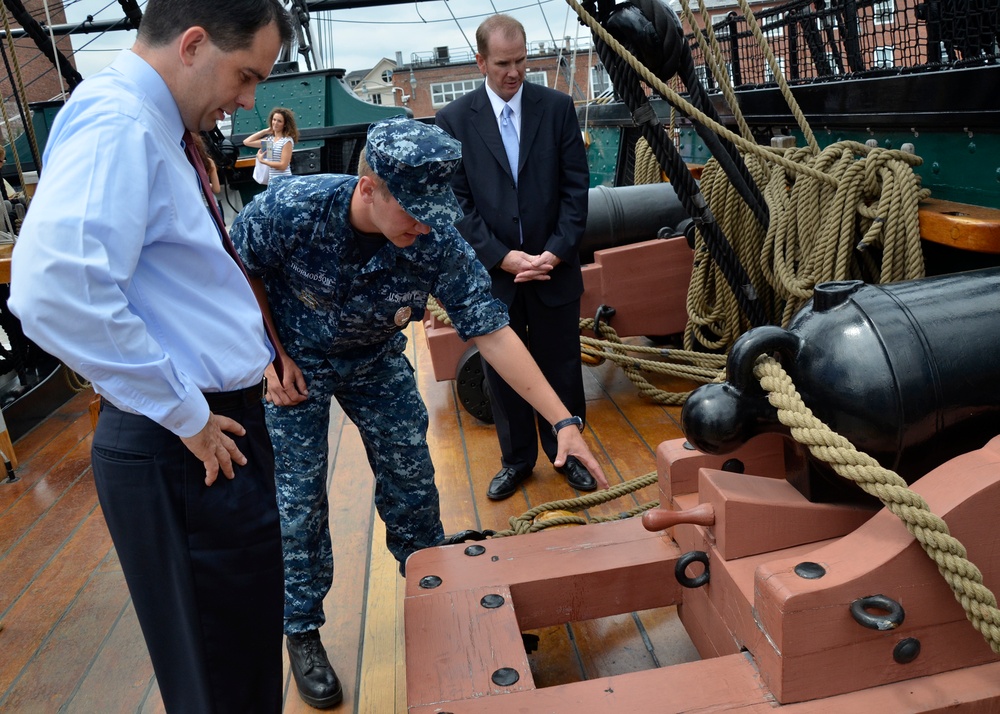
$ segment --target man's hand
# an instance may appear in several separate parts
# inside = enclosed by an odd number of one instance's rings
[[[245,435],[246,431],[243,426],[231,418],[210,413],[208,421],[201,431],[191,437],[181,438],[182,443],[205,465],[206,473],[205,484],[210,487],[216,480],[220,469],[227,479],[234,479],[233,463],[245,465],[248,461],[226,432],[239,436]]]
[[[534,280],[550,280],[548,273],[552,267],[539,256],[528,254],[522,251],[510,251],[504,258],[500,266],[504,271],[513,274],[515,278],[514,282],[519,283]]]
[[[279,354],[282,361],[284,379],[279,381],[272,365],[268,365],[265,371],[267,386],[266,400],[277,406],[292,406],[300,403],[309,397],[305,377],[297,365],[283,350]]]
[[[596,480],[600,488],[607,489],[609,484],[600,465],[589,449],[581,433],[575,427],[569,426],[560,429],[557,435],[558,444],[557,449],[557,455],[553,463],[556,468],[560,468],[565,465],[566,459],[570,455],[576,457],[590,472]]]
[[[515,276],[514,283],[521,283],[536,280],[550,280],[550,271],[561,262],[559,258],[549,251],[545,251],[540,255],[533,255],[520,251],[510,251],[505,257],[501,264],[501,268]]]

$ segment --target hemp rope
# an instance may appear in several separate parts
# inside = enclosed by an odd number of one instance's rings
[[[923,276],[923,264],[910,249],[900,255],[896,245],[885,240],[884,227],[889,220],[900,219],[904,226],[904,247],[920,246],[916,210],[900,217],[901,209],[883,193],[876,202],[862,193],[881,183],[889,187],[889,195],[900,199],[910,208],[930,193],[919,188],[919,182],[911,173],[900,176],[899,168],[888,164],[894,160],[913,167],[922,161],[908,154],[875,149],[869,151],[854,142],[820,152],[803,116],[800,124],[811,148],[787,153],[808,155],[803,163],[792,162],[782,152],[763,147],[733,134],[686,102],[638,62],[574,0],[567,0],[584,23],[616,52],[648,83],[670,102],[763,161],[773,163],[795,176],[795,181],[767,182],[794,191],[805,176],[817,182],[801,192],[812,198],[804,215],[812,217],[826,198],[820,196],[819,186],[834,189],[834,202],[844,210],[837,228],[854,224],[855,212],[867,221],[859,248],[881,244],[885,251],[880,277],[913,273],[917,277]],[[811,453],[880,501],[901,520],[936,565],[976,630],[984,636],[993,651],[1000,654],[1000,613],[994,594],[984,586],[981,571],[965,557],[968,551],[951,535],[945,521],[932,513],[923,498],[908,488],[904,480],[855,447],[812,415],[778,362],[769,356],[760,357],[754,371],[783,424],[790,428],[794,440],[807,446]],[[511,530],[497,533],[494,537],[533,531],[568,523],[587,522],[580,517],[559,517],[539,523],[530,522],[541,512],[552,510],[578,510],[610,500],[655,482],[655,474],[648,474],[596,494],[544,504],[510,520]],[[789,258],[803,258],[797,243],[787,240],[789,228],[785,224],[782,231],[768,230],[768,246],[787,260],[774,272],[783,279],[797,275]],[[845,271],[851,260],[847,252],[837,249],[838,243],[820,243],[823,263],[807,276],[815,286],[819,268]],[[842,179],[819,171],[806,163],[814,159],[824,159],[832,165],[845,167]],[[791,96],[768,46],[761,44],[781,90]],[[760,38],[760,29],[744,0],[739,0],[752,30]],[[839,191],[847,176],[861,175],[864,179],[858,186]],[[720,326],[717,309],[706,324]],[[855,159],[854,153],[873,159],[870,163]],[[783,320],[793,315],[787,300]],[[797,120],[801,112],[790,102]],[[820,235],[835,231],[827,225]]]
[[[579,516],[557,516],[547,520],[535,522],[535,518],[544,512],[561,510],[568,511],[579,511],[614,500],[656,483],[658,476],[654,471],[643,476],[632,479],[598,492],[571,499],[558,500],[545,503],[528,510],[520,516],[513,516],[509,518],[510,529],[494,533],[491,537],[496,538],[535,532],[560,525],[585,525],[589,523],[611,522],[632,517],[659,505],[659,501],[651,501],[611,517],[591,517],[589,520]]]
[[[651,147],[644,137],[639,137],[635,145],[634,154],[633,185],[640,185],[658,183],[662,183],[662,172]]]
[[[678,108],[744,149],[748,170],[758,185],[764,185],[771,223],[765,235],[714,158],[707,162],[701,178],[701,188],[724,235],[740,237],[733,245],[750,278],[765,293],[758,296],[773,322],[785,325],[811,296],[813,287],[820,282],[858,278],[885,283],[924,277],[919,233],[918,202],[928,195],[911,169],[923,161],[910,153],[869,147],[855,142],[838,142],[821,151],[775,60],[765,37],[745,1],[740,0],[749,25],[810,148],[788,150],[756,145],[740,111],[710,21],[705,26],[714,51],[706,47],[701,33],[695,33],[740,126],[742,138],[712,120],[663,83],[626,50],[574,0],[567,0],[583,22],[671,104],[672,112]],[[734,297],[707,253],[700,232],[696,231],[695,259],[687,303],[688,320],[684,335],[685,350],[706,349],[725,352],[749,326],[742,318]],[[642,146],[636,146],[636,182],[651,180]],[[685,16],[692,27],[694,18],[685,1]],[[882,251],[881,267],[874,258],[877,249]]]
[[[16,84],[12,88],[21,98],[22,103],[27,115],[24,119],[24,128],[34,153],[41,161],[41,154],[38,149],[33,123],[28,106],[27,95],[9,20],[6,4],[0,4],[0,14],[6,34],[10,54],[10,58],[16,79]],[[30,205],[31,199],[26,189],[21,164],[14,139],[8,127],[9,139],[19,178],[25,196],[26,208]],[[2,112],[5,125],[9,125],[6,104],[0,96],[0,108]],[[36,173],[40,174],[41,166],[36,166]]]
[[[581,353],[599,360],[608,360],[620,366],[635,386],[640,395],[658,404],[681,406],[691,392],[673,393],[654,387],[640,372],[647,371],[690,380],[704,384],[721,381],[724,375],[725,356],[677,349],[625,344],[610,325],[601,322],[599,330],[603,340],[581,335]],[[427,309],[441,324],[450,325],[451,321],[446,312],[433,296],[428,296]],[[593,331],[594,327],[594,318],[580,318],[580,329]],[[644,354],[674,360],[670,362],[632,357],[626,353]]]
[[[749,126],[744,118],[723,60],[723,54],[714,31],[706,3],[700,3],[702,20],[703,25],[706,29],[708,36],[707,41],[703,32],[693,32],[696,38],[712,74],[716,79],[727,102],[734,115],[741,134],[745,139],[756,142]],[[690,28],[697,28],[688,0],[682,0],[681,5],[684,17]]]
[[[906,482],[896,473],[883,467],[869,455],[859,451],[845,438],[832,431],[806,407],[788,375],[777,361],[763,354],[757,361],[753,372],[768,395],[769,402],[778,410],[779,421],[790,429],[794,440],[806,446],[815,457],[829,464],[841,476],[854,482],[867,493],[876,497],[901,520],[936,565],[975,629],[981,633],[995,653],[1000,653],[1000,614],[995,596],[984,584],[981,571],[967,559],[965,547],[951,535],[944,520],[930,512],[929,507],[922,497],[908,488]]]
[[[859,278],[882,283],[924,277],[919,231],[919,201],[928,195],[911,168],[922,160],[907,152],[868,147],[856,142],[838,142],[817,153],[808,147],[787,150],[764,147],[738,136],[708,118],[648,71],[574,0],[567,0],[584,22],[654,88],[675,107],[706,124],[749,152],[744,156],[751,175],[764,188],[771,221],[765,235],[740,196],[713,158],[704,166],[701,188],[724,234],[741,237],[732,246],[750,278],[765,293],[757,297],[773,321],[785,325],[811,296],[813,287],[820,282]],[[708,254],[700,231],[696,231],[695,256],[686,306],[688,318],[683,337],[685,351],[706,350],[724,354],[748,327],[731,289]],[[659,403],[681,404],[688,394],[654,390],[636,371],[649,367],[621,355],[613,345],[586,345],[583,353],[629,364],[629,376],[646,396],[653,394]],[[779,71],[775,75],[807,138],[812,135]],[[653,171],[641,145],[636,147],[636,171],[646,177]],[[755,33],[763,46],[768,43],[754,20]],[[871,254],[882,250],[881,267]],[[597,347],[608,354],[596,355],[586,347]],[[659,361],[654,369],[670,373]],[[719,84],[729,82],[724,72]],[[708,381],[721,380],[721,372]]]

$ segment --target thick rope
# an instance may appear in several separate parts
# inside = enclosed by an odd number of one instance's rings
[[[817,153],[813,148],[781,149],[760,146],[719,126],[670,89],[626,50],[574,0],[566,0],[606,47],[614,51],[644,79],[674,106],[722,134],[747,151],[746,164],[753,180],[763,187],[770,217],[766,234],[714,158],[705,165],[699,186],[720,235],[740,237],[730,245],[732,263],[742,266],[749,284],[755,286],[755,307],[763,311],[766,323],[787,325],[821,282],[855,279],[883,283],[924,277],[924,270],[919,227],[919,202],[928,195],[911,169],[922,161],[911,153],[874,148],[854,142],[839,142]],[[687,352],[704,351],[725,354],[739,336],[751,327],[739,298],[712,255],[700,228],[695,231],[695,250],[691,282],[687,297],[684,347]],[[665,404],[682,404],[688,395],[659,392],[638,374],[636,361],[608,345],[586,345],[583,353],[619,361],[644,395]],[[636,146],[636,173],[651,173],[645,154],[648,143]],[[652,369],[666,372],[663,361]],[[766,43],[758,25],[759,41]],[[607,354],[587,350],[588,346]]]
[[[30,114],[27,110],[28,104],[27,94],[17,55],[6,6],[4,3],[0,8],[3,24],[6,34],[10,55],[10,60],[12,64],[16,81],[14,91],[21,97],[22,105],[25,109],[24,129],[27,135],[34,156],[41,158],[41,152],[39,151],[33,124]],[[21,186],[25,186],[24,179],[13,136],[9,136]],[[30,205],[30,197],[25,189],[26,205]],[[6,110],[5,103],[0,101],[3,106],[4,117],[6,122]],[[35,167],[40,174],[41,166]]]
[[[749,141],[755,141],[752,132],[743,115],[730,80],[728,72],[725,68],[722,51],[715,35],[708,9],[705,3],[700,3],[702,20],[708,37],[703,33],[695,31],[694,34],[707,63],[727,102],[734,115],[742,136]],[[684,18],[688,23],[689,27],[696,29],[697,25],[688,0],[682,0],[681,5]]]
[[[576,11],[581,21],[589,27],[593,33],[610,47],[634,70],[639,77],[670,103],[701,124],[710,128],[716,133],[727,138],[734,144],[748,153],[756,155],[762,159],[783,166],[791,172],[813,176],[819,180],[834,184],[836,179],[824,175],[807,165],[794,163],[769,147],[765,147],[739,136],[691,104],[643,65],[636,57],[618,42],[575,0],[565,0]]]
[[[663,183],[662,172],[654,152],[644,137],[639,137],[635,145],[634,154],[633,185],[640,185],[658,183]]]
[[[759,288],[750,281],[745,266],[739,262],[734,248],[721,230],[706,200],[671,138],[666,136],[663,128],[652,109],[645,91],[634,72],[629,72],[626,64],[614,54],[607,43],[595,39],[599,55],[624,103],[633,114],[639,129],[656,154],[659,165],[666,173],[675,188],[675,195],[704,238],[703,247],[718,266],[733,293],[748,326],[761,326],[768,322],[758,298]]]
[[[740,237],[731,243],[739,263],[758,292],[757,299],[772,324],[786,324],[811,296],[816,283],[856,278],[872,282],[891,282],[924,276],[919,230],[918,203],[928,195],[911,169],[922,160],[910,153],[868,147],[854,142],[840,142],[820,151],[780,72],[772,70],[811,147],[786,151],[757,145],[741,123],[742,138],[717,124],[670,89],[624,48],[574,0],[567,0],[587,26],[673,106],[728,138],[747,152],[747,168],[755,182],[763,186],[770,217],[766,234],[753,220],[751,213],[714,158],[706,164],[699,186],[723,235]],[[730,287],[720,279],[719,268],[711,258],[700,230],[695,230],[695,260],[687,303],[688,321],[683,338],[686,350],[726,351],[749,326]],[[768,44],[758,24],[747,20],[763,48]],[[684,12],[690,25],[693,19],[689,9]],[[726,94],[730,103],[735,103],[735,94]],[[725,88],[728,76],[718,77]]]
[[[628,378],[636,387],[641,396],[657,404],[679,406],[685,402],[690,392],[670,392],[654,387],[641,373],[645,371],[681,378],[703,384],[721,381],[724,375],[725,356],[677,349],[667,349],[637,345],[625,345],[611,326],[601,322],[598,329],[604,340],[581,336],[581,350],[583,354],[593,358],[610,360],[622,368]],[[591,317],[580,320],[580,330],[593,331],[595,322]],[[636,358],[627,353],[647,354],[671,360],[669,362]]]
[[[645,371],[689,380],[703,384],[722,381],[724,377],[725,355],[623,343],[615,330],[608,324],[602,322],[597,330],[604,340],[581,335],[581,353],[598,361],[609,360],[621,367],[641,396],[657,404],[678,406],[683,404],[690,392],[669,392],[653,386],[641,373]],[[433,296],[429,296],[426,308],[443,325],[451,325],[450,318]],[[580,331],[593,331],[595,324],[594,318],[580,318]],[[656,360],[633,357],[627,353],[651,355],[661,359]]]
[[[588,519],[578,516],[556,516],[543,521],[535,521],[536,517],[543,513],[551,511],[579,511],[614,500],[656,483],[658,478],[657,473],[654,472],[632,479],[603,490],[572,499],[563,499],[542,504],[531,509],[520,516],[513,516],[509,519],[510,529],[497,532],[491,537],[496,538],[535,532],[560,525],[584,525],[591,523],[607,522],[629,518],[659,505],[659,501],[651,501],[611,517],[592,517]]]
[[[760,356],[753,371],[768,395],[769,402],[778,410],[779,421],[789,428],[795,441],[806,446],[815,457],[829,464],[840,475],[854,482],[867,493],[876,497],[901,520],[935,563],[976,630],[982,634],[995,653],[1000,653],[1000,614],[995,596],[983,583],[981,571],[966,558],[966,548],[950,534],[947,524],[931,512],[923,498],[908,488],[906,482],[896,473],[883,467],[871,457],[859,451],[845,438],[832,431],[806,407],[788,375],[777,361],[769,356]]]
[[[764,55],[772,74],[787,105],[795,118],[798,125],[803,134],[812,153],[816,154],[820,151],[818,143],[808,123],[797,102],[794,98],[786,81],[782,70],[775,57],[772,50],[753,13],[747,0],[739,0],[739,5],[749,28]]]

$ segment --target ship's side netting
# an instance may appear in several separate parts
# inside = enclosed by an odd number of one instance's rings
[[[789,84],[884,75],[998,63],[1000,59],[1000,2],[993,0],[797,0],[754,13]],[[733,12],[711,15],[713,29],[724,57],[734,87],[773,85],[773,74],[742,14]],[[701,80],[711,89],[715,86],[710,72],[705,70],[704,56],[694,35],[687,35]]]

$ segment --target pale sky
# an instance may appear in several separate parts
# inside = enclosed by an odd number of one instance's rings
[[[569,37],[589,43],[589,30],[581,25],[571,7],[563,0],[435,0],[427,2],[409,2],[383,7],[313,13],[310,24],[314,45],[326,47],[327,57],[332,50],[332,60],[316,58],[314,68],[338,67],[350,71],[372,68],[383,56],[395,61],[397,51],[402,53],[403,63],[409,63],[412,53],[431,53],[436,47],[447,46],[454,52],[467,52],[475,45],[474,32],[479,23],[494,11],[510,13],[524,24],[529,43]],[[135,33],[119,31],[102,35],[73,35],[78,69],[85,78],[110,63],[119,49],[131,46]],[[81,22],[90,14],[98,21],[119,19],[124,15],[118,0],[65,0],[67,23]],[[140,7],[145,7],[145,0],[139,0]],[[307,68],[300,58],[300,69]]]

